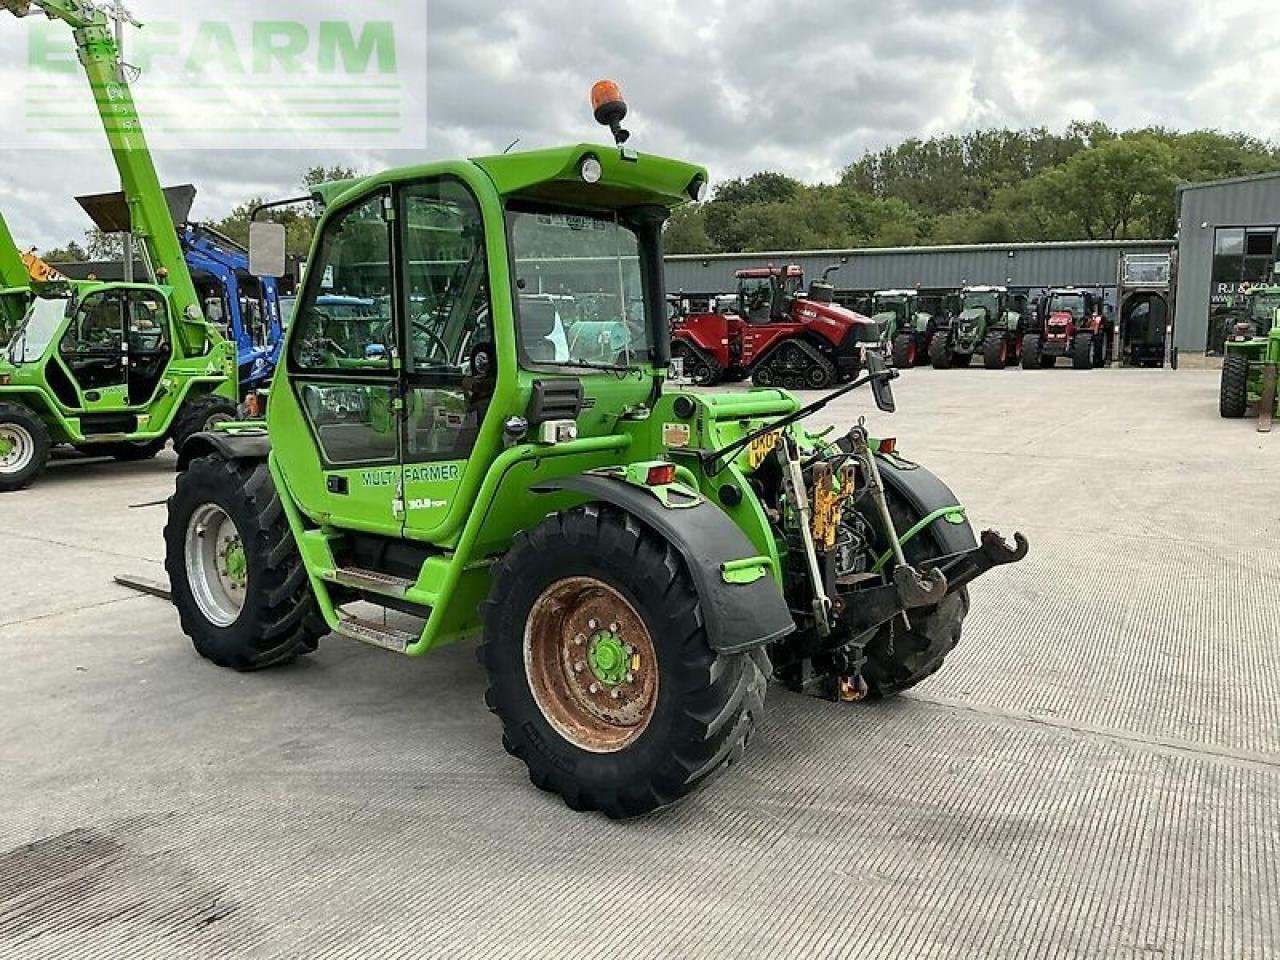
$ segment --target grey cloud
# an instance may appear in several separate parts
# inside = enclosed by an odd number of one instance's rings
[[[623,82],[631,106],[635,142],[644,149],[688,157],[709,166],[718,180],[772,167],[809,180],[830,179],[861,152],[909,137],[968,130],[983,125],[1063,127],[1073,119],[1100,119],[1119,127],[1153,124],[1245,130],[1272,139],[1280,132],[1280,95],[1268,79],[1280,74],[1280,27],[1267,0],[1190,0],[1174,4],[1151,0],[908,0],[890,4],[868,0],[729,0],[622,0],[609,4],[579,0],[430,0],[427,37],[401,37],[427,51],[429,144],[425,151],[165,151],[156,156],[165,182],[194,181],[202,191],[198,215],[213,217],[254,194],[281,196],[293,192],[303,169],[314,163],[346,163],[368,168],[501,150],[517,136],[525,148],[600,137],[586,106],[589,84],[605,75]],[[83,222],[71,195],[109,187],[114,175],[102,146],[41,153],[5,150],[0,143],[0,203],[22,237],[48,245],[78,234]],[[270,3],[227,0],[219,7],[227,17],[270,9]],[[141,17],[164,7],[158,0],[134,0]],[[347,4],[325,0],[319,5],[339,16]],[[21,28],[0,16],[0,31]],[[0,84],[13,77],[0,62]]]

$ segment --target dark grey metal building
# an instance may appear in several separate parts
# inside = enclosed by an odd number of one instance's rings
[[[1280,233],[1280,172],[1216,182],[1186,185],[1179,189],[1180,232],[1178,246],[1178,275],[1174,345],[1186,353],[1219,353],[1233,303],[1255,283],[1274,280]]]
[[[734,272],[740,268],[794,263],[804,267],[807,277],[818,277],[827,266],[840,265],[830,278],[839,292],[850,293],[896,288],[953,289],[969,284],[995,284],[1026,291],[1069,285],[1101,289],[1113,305],[1120,258],[1124,254],[1170,253],[1174,241],[1118,241],[1114,242],[1069,242],[770,252],[751,254],[675,255],[666,259],[667,290],[692,294],[725,293],[735,290]]]

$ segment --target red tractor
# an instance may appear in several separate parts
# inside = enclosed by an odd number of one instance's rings
[[[1108,346],[1108,325],[1105,317],[1102,298],[1097,294],[1073,288],[1051,289],[1037,304],[1035,327],[1022,339],[1021,364],[1024,370],[1053,367],[1059,357],[1070,357],[1075,369],[1089,369],[1103,365],[1110,353]]]
[[[673,356],[683,359],[687,373],[698,383],[713,383],[750,374],[756,386],[775,386],[793,389],[821,389],[854,379],[861,370],[863,349],[879,349],[879,328],[873,320],[834,303],[834,287],[825,279],[837,267],[831,267],[805,290],[803,269],[795,265],[782,268],[766,267],[738,271],[738,313],[683,313],[673,325]]]
[[[672,359],[681,362],[685,376],[698,386],[710,386],[721,382],[742,380],[748,375],[741,361],[743,341],[742,332],[745,322],[734,311],[737,299],[711,297],[687,298],[681,296],[667,298],[671,307]],[[734,300],[731,306],[725,300]]]

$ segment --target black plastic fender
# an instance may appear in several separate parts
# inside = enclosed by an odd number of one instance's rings
[[[698,505],[673,509],[664,506],[653,494],[617,478],[585,474],[544,483],[532,488],[534,493],[579,492],[590,500],[605,502],[625,511],[672,544],[685,561],[698,594],[711,647],[719,653],[735,654],[769,644],[795,631],[795,624],[782,592],[772,576],[764,576],[750,583],[726,583],[722,576],[722,564],[760,555],[742,532],[714,503],[704,499]]]
[[[193,460],[213,454],[217,454],[230,461],[258,460],[265,461],[270,453],[271,445],[267,431],[254,429],[237,431],[214,431],[195,434],[187,441],[179,455],[177,471],[184,472]]]
[[[922,518],[940,509],[961,504],[947,485],[926,468],[895,457],[878,455],[877,462],[885,487],[902,498],[910,507],[914,516]],[[958,525],[939,518],[927,531],[937,542],[944,556],[970,551],[979,545],[968,520]],[[898,530],[899,535],[906,534],[907,530]]]

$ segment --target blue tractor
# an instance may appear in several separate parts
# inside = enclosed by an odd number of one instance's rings
[[[273,374],[284,339],[284,328],[277,282],[274,278],[252,276],[247,251],[233,240],[204,225],[187,224],[179,231],[185,258],[202,301],[206,318],[237,344],[240,386],[246,391],[265,386]]]

